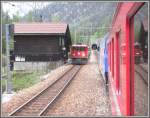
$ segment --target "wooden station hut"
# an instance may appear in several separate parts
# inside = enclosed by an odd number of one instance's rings
[[[68,58],[69,47],[71,44],[71,38],[70,34],[69,27],[66,23],[18,23],[14,24],[14,52],[16,59],[16,61],[19,61],[19,58],[16,57],[22,57],[24,61],[56,61],[66,58],[64,59]]]
[[[71,44],[71,38],[69,29],[69,25],[65,23],[42,23],[36,22],[34,23],[15,23],[14,26],[14,48],[15,62],[50,62],[54,61],[56,62],[61,60],[62,61],[66,60],[68,57],[69,47]]]

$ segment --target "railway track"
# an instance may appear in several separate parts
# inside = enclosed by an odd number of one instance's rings
[[[147,71],[141,64],[138,64],[139,67],[144,71],[146,72],[144,73],[148,73],[148,69]]]
[[[135,65],[135,71],[140,77],[147,86],[148,84],[148,74],[147,70],[146,70],[140,65]]]
[[[42,116],[52,104],[59,96],[67,86],[68,84],[69,86],[70,81],[74,78],[79,71],[81,67],[82,66],[77,65],[75,66],[74,66],[68,71],[59,78],[53,83],[49,86],[44,89],[25,103],[8,115],[11,116]]]

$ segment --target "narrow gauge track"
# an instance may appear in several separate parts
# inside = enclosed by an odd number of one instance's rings
[[[148,86],[148,73],[141,65],[139,66],[140,65],[135,65],[135,72],[139,75],[137,76],[141,76],[140,77],[147,86]]]
[[[81,67],[80,65],[75,65],[77,66],[74,66],[68,71],[59,78],[53,83],[49,86],[44,89],[36,95],[34,96],[25,103],[15,110],[10,114],[8,115],[11,116],[41,116],[47,109],[58,97],[67,86],[70,82],[76,75],[79,71]]]

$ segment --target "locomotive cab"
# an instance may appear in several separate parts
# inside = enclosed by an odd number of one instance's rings
[[[96,50],[97,48],[97,44],[92,44],[92,50]]]
[[[86,64],[88,60],[88,46],[86,45],[72,45],[71,50],[71,56],[72,64]]]
[[[135,43],[134,46],[134,53],[135,63],[140,63],[143,55],[143,53],[141,49],[139,44],[137,43]]]

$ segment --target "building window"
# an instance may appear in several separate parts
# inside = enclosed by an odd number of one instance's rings
[[[64,46],[65,42],[64,44],[64,38],[63,37],[59,37],[59,46]]]
[[[21,62],[25,62],[25,57],[21,56],[15,56],[15,61]]]

